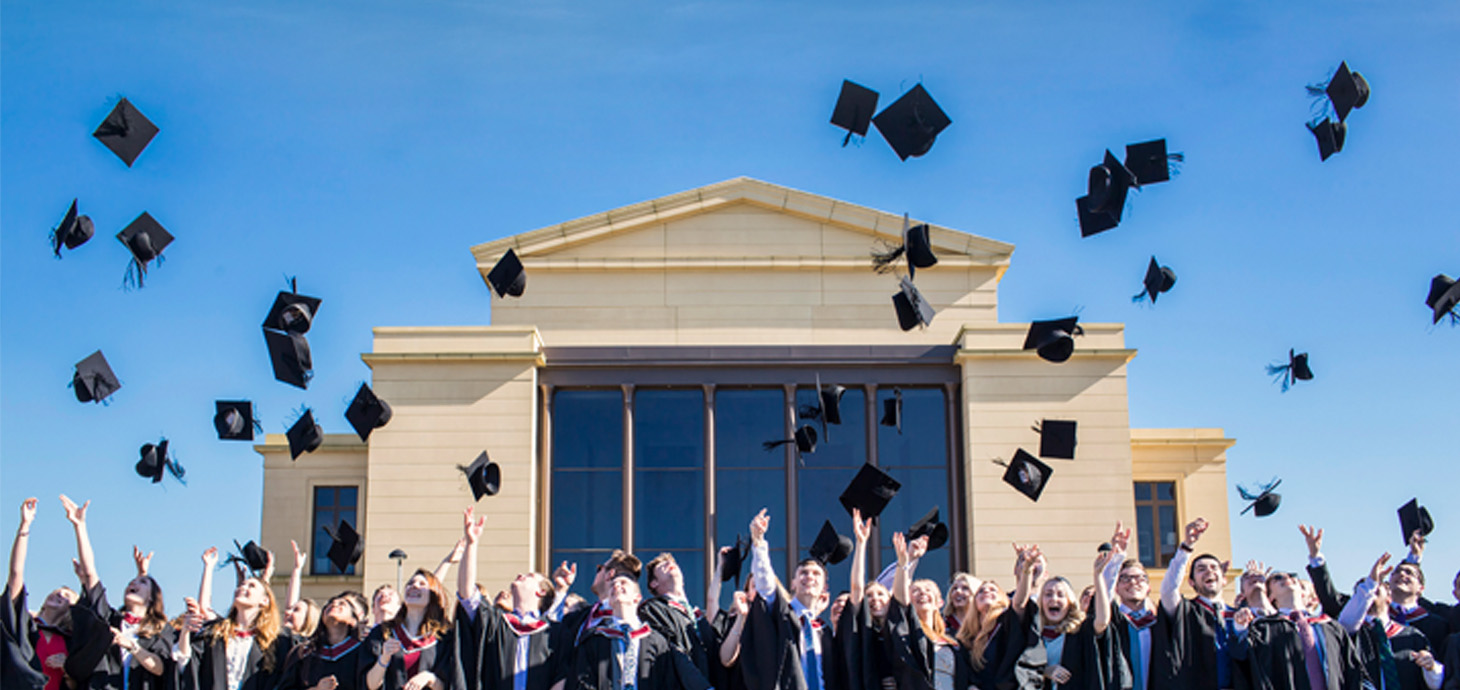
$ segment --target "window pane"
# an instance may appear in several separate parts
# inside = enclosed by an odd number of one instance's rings
[[[340,487],[337,492],[337,505],[350,508],[357,507],[357,499],[358,489],[355,487]]]
[[[880,388],[877,395],[878,403],[876,411],[879,420],[878,435],[878,466],[886,468],[901,466],[946,466],[948,449],[944,392],[940,389],[924,388],[902,388],[902,429],[900,434],[896,427],[880,425],[886,410],[886,403],[895,399],[894,388]]]
[[[565,562],[577,565],[578,575],[569,591],[583,597],[591,603],[596,601],[596,596],[592,594],[591,589],[595,574],[597,565],[605,561],[611,553],[612,549],[589,551],[565,551],[555,550],[551,552],[550,564],[552,569],[557,568],[559,564]]]
[[[787,437],[784,428],[784,391],[776,389],[732,390],[720,389],[715,394],[715,451],[717,468],[784,467],[784,450],[781,446],[769,451],[764,449],[761,443]]]
[[[1152,495],[1151,488],[1151,484],[1147,482],[1136,482],[1134,485],[1134,496],[1136,501],[1146,501],[1150,500]]]
[[[1174,491],[1174,482],[1160,482],[1154,484],[1157,492],[1157,500],[1175,500]]]
[[[635,550],[656,549],[682,549],[702,547],[704,539],[704,474],[702,470],[635,470]],[[597,542],[595,546],[603,546],[604,542]]]
[[[1159,506],[1159,515],[1161,538],[1161,551],[1163,564],[1170,557],[1174,555],[1178,537],[1177,532],[1175,506]]]
[[[622,471],[555,471],[553,478],[552,522],[551,527],[553,548],[617,548],[623,544],[623,504]]]
[[[895,552],[892,548],[892,533],[906,532],[914,523],[935,506],[939,506],[939,519],[946,524],[951,522],[948,499],[949,485],[946,468],[932,469],[912,469],[892,467],[883,470],[903,485],[895,499],[888,504],[879,519],[883,554],[882,567],[896,562]],[[918,565],[919,575],[945,584],[950,577],[948,550],[947,546],[931,553]],[[950,542],[954,538],[950,531]]]
[[[860,388],[849,388],[842,397],[839,407],[841,424],[828,424],[823,430],[821,420],[803,420],[797,424],[810,423],[816,427],[818,442],[816,450],[803,456],[805,467],[860,467],[866,460],[866,406],[865,391]],[[798,409],[820,406],[819,398],[813,386],[798,387],[796,400]],[[832,382],[822,382],[828,386]]]
[[[1148,567],[1156,567],[1158,564],[1156,560],[1156,550],[1157,536],[1155,532],[1155,527],[1152,523],[1152,510],[1148,507],[1138,506],[1136,511],[1137,523],[1137,535],[1139,547],[1139,557],[1141,562]]]
[[[855,474],[855,469],[801,469],[798,476],[798,494],[799,510],[798,543],[803,550],[811,545],[824,523],[829,520],[838,533],[847,536],[851,536],[851,518],[838,499],[845,486]],[[773,530],[777,516],[771,515]]]
[[[623,468],[623,394],[617,390],[559,390],[554,396],[552,443],[553,454],[552,463],[553,469],[580,468]]]
[[[767,470],[719,470],[716,476],[716,539],[719,546],[733,545],[737,535],[749,540],[748,526],[751,519],[764,507],[772,517],[772,528],[769,537],[772,548],[784,547],[786,539],[785,469]]]
[[[635,392],[634,421],[634,460],[636,468],[703,468],[705,454],[704,431],[704,399],[702,390],[665,390],[641,389]]]

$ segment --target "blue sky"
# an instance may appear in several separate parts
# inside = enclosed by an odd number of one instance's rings
[[[1127,323],[1133,427],[1222,426],[1237,442],[1227,464],[1231,483],[1284,478],[1282,511],[1258,522],[1231,498],[1236,556],[1301,567],[1300,521],[1323,524],[1339,581],[1356,579],[1379,552],[1401,548],[1394,509],[1418,495],[1439,522],[1427,563],[1432,595],[1445,594],[1460,564],[1455,392],[1460,389],[1460,329],[1431,326],[1423,300],[1433,274],[1460,275],[1460,235],[1454,204],[1460,153],[1460,6],[1422,2],[802,3],[184,2],[3,2],[0,27],[0,533],[9,540],[22,498],[43,498],[28,570],[36,589],[70,581],[71,538],[55,495],[94,499],[92,528],[104,581],[118,588],[128,575],[131,542],[159,552],[154,567],[172,603],[195,588],[201,550],[258,535],[262,469],[249,444],[217,442],[210,423],[213,399],[251,397],[275,434],[307,403],[331,432],[347,432],[342,410],[370,370],[360,361],[376,326],[488,324],[491,306],[468,246],[743,174],[1015,243],[1013,264],[1001,286],[1001,320],[1014,323],[1080,311],[1083,320]],[[885,104],[920,80],[954,121],[928,156],[900,163],[877,134],[848,149],[827,119],[843,77],[880,91]],[[1187,157],[1179,178],[1137,194],[1120,229],[1082,241],[1072,203],[1104,149],[1163,136]],[[287,274],[324,302],[312,332],[316,380],[307,393],[272,382],[257,326]],[[1324,79],[1345,58],[1374,85],[1371,103],[1351,116],[1346,151],[1319,163],[1303,85]],[[111,236],[145,209],[179,238],[141,291],[120,290],[128,255]],[[129,98],[163,130],[130,171],[88,135],[121,95]],[[100,347],[125,383],[110,406],[78,405],[66,387],[74,363]],[[138,446],[165,435],[188,470],[189,486],[152,486],[132,473]],[[57,262],[45,242],[74,196],[97,223],[97,238]],[[1310,352],[1317,378],[1283,395],[1261,369],[1293,348]],[[1179,284],[1152,309],[1129,303],[1152,253],[1177,271]]]

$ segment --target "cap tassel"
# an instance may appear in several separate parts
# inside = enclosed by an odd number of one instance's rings
[[[1132,297],[1131,300],[1134,303],[1144,303],[1148,300],[1148,295],[1147,291],[1143,289],[1143,290]]]
[[[1167,160],[1168,173],[1170,177],[1178,177],[1181,172],[1181,164],[1185,161],[1184,153],[1180,152],[1168,153]]]
[[[124,289],[130,290],[135,289],[140,289],[144,287],[146,268],[144,263],[134,257],[129,263],[127,270],[124,276]]]
[[[879,241],[882,251],[875,250],[871,251],[872,265],[876,273],[884,274],[893,270],[891,266],[898,259],[903,256],[906,251],[905,245],[894,246],[884,241]]]
[[[762,442],[763,449],[768,452],[778,447],[789,444],[794,443],[796,439],[784,439],[780,440]]]
[[[1280,382],[1282,392],[1287,392],[1293,383],[1292,367],[1291,363],[1281,365],[1266,365],[1266,370],[1267,374],[1275,377],[1274,382]]]
[[[165,465],[169,473],[183,485],[187,485],[185,478],[186,470],[181,464],[174,459],[168,459]]]

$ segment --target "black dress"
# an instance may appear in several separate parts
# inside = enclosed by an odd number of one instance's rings
[[[191,636],[191,658],[180,670],[178,674],[186,690],[228,690],[228,669],[227,640],[220,638],[215,639],[213,633],[222,620],[214,620]],[[287,631],[281,631],[268,650],[261,649],[256,640],[251,646],[245,662],[245,670],[238,690],[272,690],[278,684],[295,640]]]
[[[341,644],[318,648],[311,642],[303,642],[294,646],[286,661],[277,690],[308,690],[327,677],[333,676],[337,683],[337,690],[357,690],[364,687],[358,674],[360,663],[359,659],[365,641],[348,636]]]
[[[407,646],[412,638],[399,626],[390,626],[382,624],[375,627],[368,636],[358,655],[358,688],[367,688],[366,676],[377,662],[389,631],[402,645],[401,650],[393,656],[386,667],[381,690],[401,690],[415,675],[428,670],[449,687],[457,671],[451,650],[456,641],[451,632],[420,640],[408,651]]]
[[[37,621],[31,616],[26,604],[26,593],[23,588],[14,599],[6,602],[0,620],[0,685],[7,689],[14,688],[21,690],[42,690],[47,682],[47,676],[41,671],[43,660],[39,659],[35,647],[36,637],[39,633]]]

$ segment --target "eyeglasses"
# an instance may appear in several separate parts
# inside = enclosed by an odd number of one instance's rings
[[[1145,583],[1150,581],[1146,574],[1130,574],[1119,576],[1118,581],[1122,583],[1132,584],[1137,583]]]

